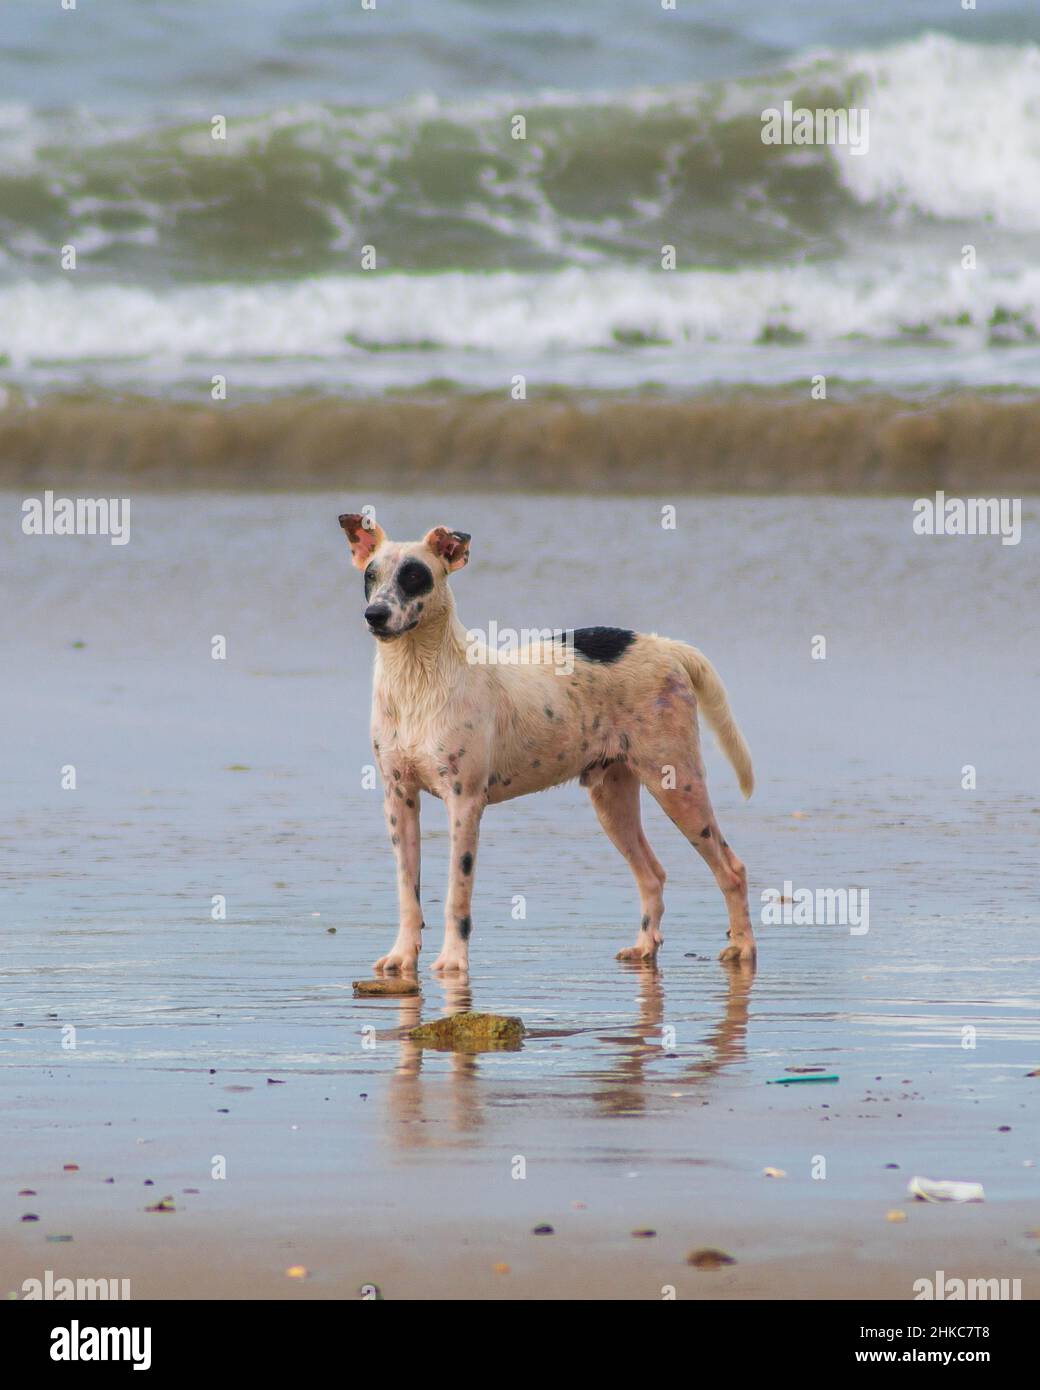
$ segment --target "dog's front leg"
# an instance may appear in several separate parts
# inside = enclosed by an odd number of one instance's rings
[[[398,778],[390,778],[385,789],[384,807],[387,826],[396,859],[399,912],[398,934],[391,951],[373,964],[375,972],[416,973],[423,921],[420,897],[420,852],[419,789]]]
[[[471,932],[471,900],[481,817],[486,802],[483,791],[479,796],[452,789],[446,798],[450,827],[450,851],[449,880],[445,911],[445,931],[442,949],[432,968],[436,970],[468,972],[468,944]]]

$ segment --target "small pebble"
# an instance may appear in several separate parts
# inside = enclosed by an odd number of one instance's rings
[[[735,1258],[723,1251],[711,1248],[705,1248],[691,1252],[687,1258],[687,1264],[703,1270],[715,1270],[726,1265],[732,1265],[736,1263]]]
[[[419,985],[416,979],[396,977],[385,977],[387,978],[353,981],[353,990],[355,997],[370,996],[388,996],[415,995],[419,994]]]

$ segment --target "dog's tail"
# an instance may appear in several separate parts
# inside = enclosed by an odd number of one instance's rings
[[[698,649],[683,643],[674,643],[675,647],[694,687],[704,718],[714,733],[720,747],[733,768],[740,788],[745,798],[750,797],[754,784],[754,779],[750,752],[732,714],[724,685],[712,664]]]

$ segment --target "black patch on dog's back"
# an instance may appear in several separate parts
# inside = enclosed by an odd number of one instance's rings
[[[573,630],[573,639],[575,650],[586,659],[606,663],[610,663],[620,658],[635,639],[636,635],[633,631],[609,627],[597,626]]]

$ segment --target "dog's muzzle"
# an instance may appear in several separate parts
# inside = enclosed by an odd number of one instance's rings
[[[383,633],[391,615],[390,606],[384,603],[377,603],[368,606],[365,611],[365,619],[371,631],[377,634]]]

